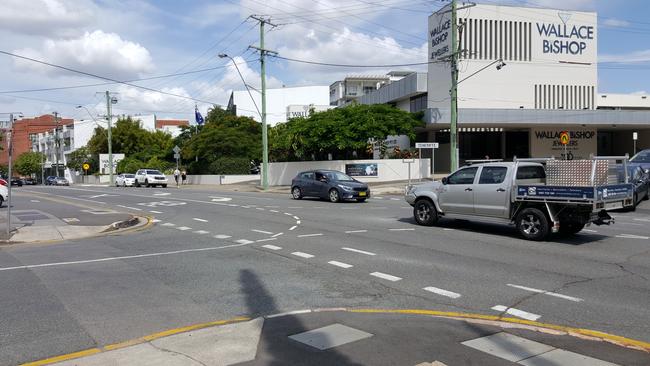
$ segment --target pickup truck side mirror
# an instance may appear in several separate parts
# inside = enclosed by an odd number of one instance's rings
[[[443,185],[444,185],[448,184],[448,179],[447,177],[443,177],[441,181]]]

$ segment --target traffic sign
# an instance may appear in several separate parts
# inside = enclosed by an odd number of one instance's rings
[[[427,149],[427,148],[431,149],[435,149],[439,148],[439,143],[435,142],[431,143],[417,143],[415,144],[415,148],[420,149]]]
[[[179,153],[175,153],[174,156],[175,159],[180,159],[180,154]]]
[[[561,144],[564,145],[568,145],[570,141],[570,135],[568,131],[562,131],[559,135],[559,139]]]
[[[179,146],[177,145],[172,149],[175,154],[178,154],[181,150]]]
[[[90,166],[88,163],[84,163],[82,167],[85,171],[89,170]]]

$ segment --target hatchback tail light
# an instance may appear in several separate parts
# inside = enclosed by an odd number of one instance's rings
[[[3,179],[0,179],[0,185],[7,186],[7,181]]]

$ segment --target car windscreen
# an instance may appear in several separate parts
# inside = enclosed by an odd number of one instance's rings
[[[335,181],[353,181],[354,179],[347,175],[343,173],[339,172],[324,172],[324,175],[329,179]]]
[[[146,174],[155,175],[162,175],[162,173],[156,170],[148,170],[147,169]]]
[[[639,163],[650,163],[650,150],[647,150],[640,152],[632,158],[631,157],[630,162]]]
[[[123,174],[124,178],[133,178],[136,176],[133,174],[124,174],[124,176]]]

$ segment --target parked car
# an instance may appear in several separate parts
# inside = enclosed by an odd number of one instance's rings
[[[27,178],[23,179],[25,185],[36,185],[38,184],[36,179],[29,177],[31,178]]]
[[[122,186],[123,187],[130,186],[134,186],[135,184],[135,174],[120,174],[115,178],[115,183],[116,187]]]
[[[66,178],[62,177],[55,177],[51,184],[53,185],[62,186],[69,186],[69,182]]]
[[[291,190],[293,199],[300,199],[304,197],[315,197],[328,199],[332,202],[338,202],[342,200],[355,200],[359,202],[363,202],[370,197],[370,191],[368,185],[353,178],[341,172],[332,170],[314,170],[299,173],[292,181]]]
[[[632,166],[640,166],[644,171],[646,173],[650,174],[650,149],[646,149],[639,152],[629,160],[629,165]]]
[[[0,179],[0,185],[4,186],[6,187],[8,183],[7,182],[5,179],[1,178]]]
[[[23,186],[23,180],[21,178],[17,177],[12,177],[10,181],[12,186]]]
[[[634,185],[633,204],[630,208],[633,211],[641,200],[647,200],[650,196],[650,175],[639,165],[628,165],[628,181]],[[619,173],[621,180],[624,180],[623,174],[623,170],[621,166]]]
[[[8,189],[5,180],[5,184],[4,185],[0,185],[0,206],[2,206],[3,202],[6,201],[6,200],[8,196]]]
[[[164,188],[167,187],[168,181],[165,175],[160,172],[160,171],[152,169],[141,169],[136,172],[135,177],[135,186],[139,188],[142,184],[147,187],[160,186]]]
[[[52,185],[54,181],[57,177],[55,176],[50,176],[46,177],[45,181],[45,185]]]

